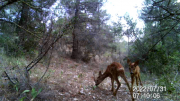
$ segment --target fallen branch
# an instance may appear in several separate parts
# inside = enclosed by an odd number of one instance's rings
[[[4,72],[9,81],[13,84],[15,84],[9,76],[5,70]]]

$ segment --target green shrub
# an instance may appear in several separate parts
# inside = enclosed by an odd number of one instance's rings
[[[16,56],[24,54],[24,51],[23,53],[21,46],[20,48],[16,42],[17,39],[18,41],[18,37],[14,36],[9,36],[11,35],[2,34],[4,35],[0,35],[0,48],[5,51],[5,54],[9,56]]]

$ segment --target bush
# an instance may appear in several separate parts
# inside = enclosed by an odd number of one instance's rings
[[[35,42],[33,38],[25,39],[28,40],[24,42],[22,46],[19,41],[19,37],[15,34],[10,35],[6,33],[7,34],[1,34],[0,37],[0,48],[4,50],[6,55],[13,57],[11,56],[14,56],[15,57],[24,55],[28,53],[28,54],[33,55],[36,53],[33,53],[34,49],[35,49],[37,44],[36,41]]]
[[[16,40],[19,38],[15,36],[12,36],[3,34],[1,35],[0,36],[0,48],[4,50],[6,55],[11,56],[16,56],[24,54],[23,53],[22,48],[17,45]]]

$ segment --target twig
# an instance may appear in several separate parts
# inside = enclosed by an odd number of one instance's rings
[[[41,39],[41,38],[32,32],[28,30],[17,24],[13,22],[2,19],[0,19],[0,21],[8,22],[9,23],[13,24],[22,29],[34,36],[40,39]]]
[[[4,6],[3,4],[0,8],[0,11],[5,7],[14,3],[15,2],[20,1],[18,0],[8,0],[8,1]],[[4,1],[3,0],[3,2],[4,2]]]
[[[50,58],[48,64],[46,68],[46,70],[42,76],[39,80],[35,85],[39,83],[45,75],[49,68],[50,62],[52,58],[52,57],[53,47],[50,55]]]
[[[56,40],[55,38],[54,42],[52,42],[44,52],[40,54],[32,61],[31,60],[31,64],[30,62],[25,68],[27,69],[28,72],[30,70],[42,59],[53,46],[58,40],[64,36],[67,30],[67,29],[71,28],[71,22],[68,22],[63,28],[61,32],[59,32],[59,35],[58,33]]]
[[[176,81],[176,78],[178,74],[178,69],[177,72],[174,78],[174,81]]]
[[[39,7],[35,7],[29,4],[22,0],[20,1],[25,4],[31,8],[37,10],[39,10],[41,13],[42,11]]]
[[[169,31],[170,32],[178,25],[179,21],[177,21],[168,32],[164,34],[154,45],[150,48],[146,54],[147,54],[160,42],[162,38],[163,38],[167,35],[169,34]]]
[[[4,101],[5,97],[5,94],[2,99],[2,101]]]
[[[5,74],[10,81],[11,83],[15,84],[11,79],[6,72],[5,70],[4,72]]]
[[[45,50],[45,52],[41,54],[35,60],[38,60],[34,64],[32,64],[34,62],[34,60],[26,67],[28,72],[31,69],[47,54],[48,51],[51,49],[51,47],[53,47],[54,44],[65,34],[59,35],[59,37],[58,38],[56,38],[56,40],[50,44],[48,48]],[[32,64],[32,66],[30,66]],[[30,67],[29,67],[30,66]]]
[[[18,67],[20,66],[17,66],[18,70],[18,73],[21,74],[21,71],[20,73],[21,69]],[[24,82],[25,82],[25,80],[24,76],[22,77]]]

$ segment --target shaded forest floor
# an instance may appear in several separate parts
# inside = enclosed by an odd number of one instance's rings
[[[97,100],[104,101],[131,101],[131,97],[128,89],[125,83],[122,79],[120,79],[121,85],[116,97],[112,95],[112,92],[110,91],[111,87],[111,82],[110,78],[105,79],[99,86],[99,87],[94,88],[93,71],[97,74],[99,70],[105,70],[108,64],[108,63],[104,64],[100,63],[100,64],[95,63],[91,63],[87,64],[81,61],[80,62],[76,62],[70,59],[66,58],[62,58],[58,59],[59,58],[53,58],[50,66],[49,69],[41,83],[40,87],[42,87],[43,91],[37,96],[35,100],[58,101],[99,101]],[[31,79],[33,82],[37,82],[37,81],[45,71],[46,67],[41,64],[40,63],[37,67],[32,70]],[[130,78],[128,78],[129,83],[130,82]]]
[[[131,101],[131,97],[128,89],[124,81],[119,77],[120,83],[121,81],[121,86],[118,91],[116,97],[112,95],[114,94],[110,91],[111,89],[111,82],[110,78],[106,78],[98,87],[95,87],[94,78],[93,74],[94,72],[97,78],[98,74],[98,73],[100,69],[103,73],[107,67],[112,61],[106,61],[104,60],[98,63],[93,61],[89,63],[85,63],[81,61],[75,61],[69,58],[65,57],[58,57],[58,55],[53,55],[54,57],[52,58],[51,63],[45,75],[39,84],[39,85],[34,86],[40,79],[46,70],[47,63],[39,63],[29,72],[30,74],[30,79],[32,87],[35,87],[36,90],[42,89],[42,90],[38,96],[33,100],[36,101]],[[16,91],[16,88],[9,86],[8,81],[9,80],[6,80],[7,84],[5,83],[1,83],[0,88],[0,101],[13,101],[17,100],[17,97],[20,98],[19,94],[22,94],[23,91]],[[141,79],[144,87],[145,86],[150,85],[154,85],[154,80],[155,78],[151,76],[148,76],[148,74],[141,73]],[[125,73],[129,83],[131,86],[131,81],[129,72],[125,66]],[[168,100],[162,99],[161,98],[170,97],[166,95],[165,95],[160,98],[160,99],[155,99],[155,101],[170,101]],[[154,99],[144,99],[146,100],[141,99],[141,101],[152,101]],[[115,82],[115,87],[117,87],[116,84]],[[138,98],[137,101],[140,101]]]

